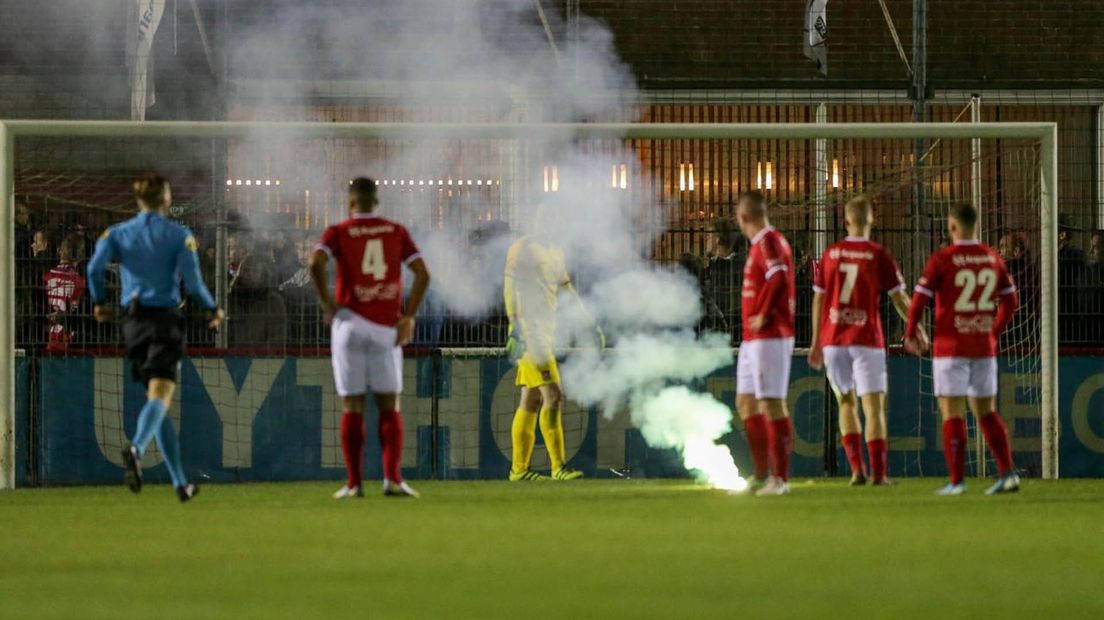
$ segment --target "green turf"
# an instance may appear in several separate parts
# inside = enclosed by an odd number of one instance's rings
[[[982,481],[972,481],[970,495],[957,498],[934,498],[937,480],[907,481],[895,488],[848,488],[844,481],[799,482],[786,498],[733,497],[678,482],[586,481],[575,483],[421,483],[421,501],[366,499],[339,503],[328,498],[334,484],[207,485],[196,502],[181,507],[166,487],[149,487],[138,497],[120,487],[25,490],[0,493],[0,617],[9,618],[478,618],[557,618],[838,617],[917,618],[1104,617],[1104,481],[1027,482],[1019,496],[984,497]]]

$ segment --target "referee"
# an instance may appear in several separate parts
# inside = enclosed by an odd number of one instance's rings
[[[140,460],[155,435],[175,490],[182,503],[197,495],[198,487],[188,482],[182,468],[179,443],[170,419],[166,415],[172,401],[180,361],[184,354],[184,321],[179,309],[182,304],[180,284],[209,311],[209,328],[217,331],[224,317],[201,278],[195,239],[187,228],[166,219],[165,214],[171,204],[171,190],[165,179],[158,175],[148,174],[134,181],[133,190],[140,213],[136,216],[105,231],[98,241],[88,268],[88,281],[96,320],[101,323],[113,319],[113,309],[106,305],[104,274],[109,263],[119,261],[122,274],[122,304],[125,308],[122,329],[133,377],[147,386],[148,400],[140,414],[132,443],[122,450],[126,485],[135,493],[140,492],[142,484]]]

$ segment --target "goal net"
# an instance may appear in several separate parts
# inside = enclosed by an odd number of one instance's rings
[[[111,483],[120,477],[120,450],[132,432],[145,395],[125,362],[117,323],[95,323],[83,271],[102,230],[135,212],[129,184],[138,173],[157,170],[173,185],[169,216],[193,229],[205,282],[230,314],[224,331],[208,333],[194,304],[183,306],[189,348],[170,415],[180,428],[185,466],[195,477],[220,481],[329,479],[341,477],[340,400],[334,395],[327,334],[304,265],[323,228],[347,216],[346,187],[358,175],[376,179],[381,212],[410,228],[435,278],[404,365],[405,469],[411,477],[502,478],[510,464],[510,425],[518,398],[512,362],[503,348],[510,328],[502,304],[502,274],[509,246],[525,234],[557,239],[589,319],[573,315],[571,299],[561,299],[566,441],[570,463],[592,476],[684,476],[693,459],[686,436],[671,442],[700,396],[731,409],[736,389],[732,361],[740,346],[740,283],[746,243],[731,226],[739,193],[760,190],[769,200],[772,224],[789,238],[797,267],[797,334],[789,400],[795,426],[795,474],[832,473],[840,456],[833,400],[823,375],[807,368],[812,274],[823,248],[844,235],[842,206],[852,195],[867,194],[877,207],[874,238],[892,251],[911,285],[930,254],[947,241],[945,212],[955,202],[972,202],[980,208],[982,240],[999,249],[1021,291],[1021,310],[1001,341],[999,406],[1009,424],[1018,463],[1034,475],[1057,476],[1054,130],[1050,124],[515,124],[509,113],[484,125],[407,123],[150,123],[10,122],[0,126],[0,191],[13,209],[3,219],[3,289],[8,291],[0,346],[25,353],[3,359],[0,382],[4,399],[3,485]],[[899,353],[903,322],[884,304],[889,360],[890,469],[893,476],[944,474],[930,364]],[[706,416],[693,430],[731,451],[741,471],[750,464],[738,421],[730,432]],[[690,396],[667,421],[654,403],[639,400],[685,385]],[[592,317],[606,333],[609,349],[599,354],[588,322]],[[145,456],[151,480],[165,479],[156,449]],[[379,476],[378,445],[369,441],[366,474]],[[117,303],[120,275],[114,266],[107,275],[108,295]],[[970,467],[979,476],[987,471],[980,445]],[[532,465],[549,467],[539,442]]]

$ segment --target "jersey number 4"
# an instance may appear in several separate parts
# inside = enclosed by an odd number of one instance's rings
[[[996,306],[993,298],[993,294],[997,284],[997,275],[993,269],[986,268],[976,272],[966,269],[959,270],[956,274],[954,284],[961,289],[954,306],[956,312],[992,311]],[[974,294],[980,284],[982,291],[975,301]]]
[[[366,275],[370,275],[374,280],[379,281],[385,279],[388,271],[388,266],[384,258],[382,239],[376,238],[367,240],[364,247],[362,263],[362,273]]]

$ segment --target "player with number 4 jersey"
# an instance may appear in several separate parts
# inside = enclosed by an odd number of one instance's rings
[[[887,484],[887,436],[885,414],[885,395],[887,387],[886,354],[880,307],[881,295],[888,294],[901,318],[907,318],[909,301],[904,280],[892,255],[882,246],[869,240],[874,221],[872,203],[864,196],[858,196],[845,204],[845,219],[849,237],[826,248],[815,275],[812,311],[812,340],[808,357],[809,365],[815,369],[825,368],[839,405],[839,422],[841,438],[852,472],[851,485],[856,486],[866,483],[868,474],[863,458],[863,427],[858,417],[857,400],[861,399],[863,415],[866,419],[865,437],[870,459],[870,473],[874,485]]]
[[[1020,480],[1013,467],[1007,431],[995,406],[998,388],[997,347],[999,336],[1008,325],[1018,305],[1016,289],[999,254],[978,240],[975,231],[978,215],[973,205],[953,206],[948,219],[948,228],[954,244],[934,253],[916,287],[906,330],[905,346],[910,352],[921,354],[928,348],[917,337],[922,311],[934,299],[933,384],[943,418],[944,449],[951,482],[937,492],[942,495],[958,495],[965,492],[964,467],[966,439],[965,407],[967,399],[998,466],[999,480],[988,490],[988,494],[1018,491]]]
[[[415,244],[404,226],[372,213],[378,204],[375,181],[358,177],[349,186],[350,218],[326,229],[311,259],[311,274],[321,305],[331,323],[331,350],[336,390],[343,400],[341,435],[348,478],[347,484],[333,495],[338,499],[363,496],[362,479],[365,399],[369,389],[374,395],[379,413],[379,432],[384,472],[383,491],[386,496],[418,496],[401,478],[401,460],[403,441],[403,422],[399,408],[399,396],[402,391],[403,359],[401,347],[412,339],[415,314],[423,299],[429,283],[429,274]],[[402,295],[402,270],[405,265],[414,273],[415,279],[404,307]],[[332,259],[336,264],[336,294],[331,298],[327,278],[327,263]]]

